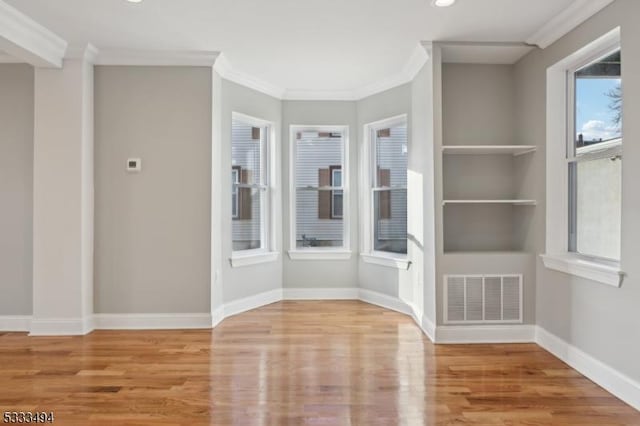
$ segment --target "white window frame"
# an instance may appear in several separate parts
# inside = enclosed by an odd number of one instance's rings
[[[404,270],[409,268],[410,262],[408,254],[401,254],[374,250],[375,223],[374,198],[376,174],[376,162],[375,153],[376,131],[401,125],[409,126],[407,113],[363,125],[363,139],[361,148],[360,175],[360,186],[362,190],[360,199],[361,217],[361,245],[362,249],[360,256],[364,262]]]
[[[290,233],[288,254],[291,260],[347,260],[351,258],[350,233],[350,212],[349,163],[350,159],[349,152],[349,126],[345,125],[291,125],[289,136],[289,192],[290,196],[289,209]],[[331,187],[332,190],[341,190],[343,194],[343,245],[339,247],[320,247],[298,248],[296,239],[297,233],[296,227],[297,223],[297,190],[296,181],[297,139],[297,132],[338,132],[342,134],[343,141],[342,178],[342,187]]]
[[[277,180],[276,173],[276,155],[274,147],[276,135],[274,123],[237,112],[232,112],[232,121],[240,121],[252,127],[258,127],[262,129],[260,138],[261,150],[261,182],[254,184],[236,184],[240,187],[256,189],[260,190],[261,213],[260,211],[261,247],[256,249],[237,251],[232,251],[230,261],[232,267],[240,267],[263,263],[276,261],[279,255],[276,245],[276,217],[274,196],[275,192],[274,184]],[[239,203],[239,192],[235,199]],[[229,199],[233,199],[231,193]],[[233,213],[229,208],[229,214]]]
[[[237,187],[233,187],[232,190],[232,219],[237,219],[239,216],[239,199],[238,197],[239,193]],[[232,171],[232,184],[239,184],[239,176],[238,169],[232,168],[231,173]],[[233,201],[234,195],[235,197],[235,201]],[[235,209],[235,214],[234,212]]]
[[[335,198],[338,194],[335,193],[339,190],[335,190],[337,191],[332,191],[331,196],[331,219],[343,219],[344,215],[344,209],[342,215],[337,215],[335,212]],[[336,172],[340,173],[340,177],[341,183],[343,182],[342,177],[342,169],[335,169],[335,168],[331,170],[331,183],[333,187],[334,185]],[[343,207],[344,205],[344,193],[339,195],[341,195],[343,199]]]
[[[570,204],[569,193],[569,162],[575,161],[571,157],[572,151],[567,148],[575,139],[574,118],[569,106],[573,104],[573,85],[569,84],[568,73],[620,47],[620,28],[618,27],[547,69],[547,145],[546,149],[547,161],[546,191],[547,195],[546,206],[546,253],[541,256],[546,268],[616,287],[622,286],[625,275],[622,271],[620,262],[586,256],[570,251],[569,242],[569,208]]]

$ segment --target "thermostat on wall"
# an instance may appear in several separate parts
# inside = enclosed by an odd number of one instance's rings
[[[131,158],[127,159],[127,166],[126,168],[127,172],[132,173],[137,173],[141,172],[141,159],[139,158]]]

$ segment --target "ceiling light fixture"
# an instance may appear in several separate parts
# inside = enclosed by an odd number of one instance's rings
[[[127,0],[128,2],[133,3],[140,3],[143,1],[141,0]]]
[[[455,2],[457,0],[433,0],[432,3],[433,6],[440,7],[447,7],[452,6]]]

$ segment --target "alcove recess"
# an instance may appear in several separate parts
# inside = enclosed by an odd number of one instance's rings
[[[508,254],[523,253],[526,249],[526,222],[530,220],[537,201],[529,184],[529,172],[532,158],[536,155],[536,146],[522,144],[517,131],[515,108],[515,81],[513,60],[518,54],[514,49],[521,49],[525,54],[528,48],[521,46],[454,44],[443,45],[442,86],[443,140],[441,149],[442,161],[442,188],[443,248],[444,254],[482,254],[497,253]],[[493,63],[481,63],[485,57],[493,59]],[[500,56],[504,52],[504,61]]]

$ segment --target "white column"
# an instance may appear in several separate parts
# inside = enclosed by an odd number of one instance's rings
[[[31,335],[70,335],[85,334],[93,330],[93,242],[94,222],[93,169],[93,65],[94,47],[88,46],[65,60],[61,69],[35,68],[34,160],[33,272],[33,317],[31,328]]]

